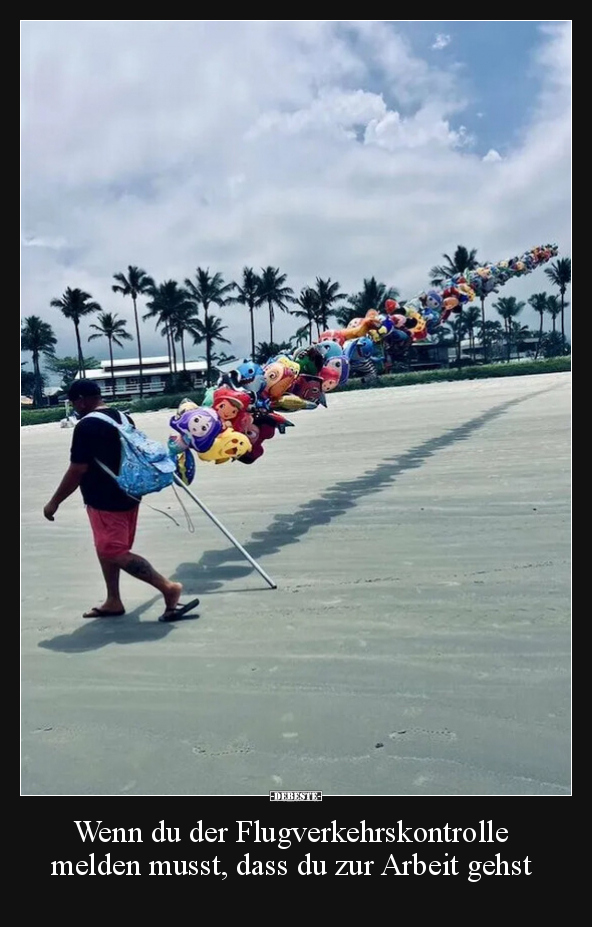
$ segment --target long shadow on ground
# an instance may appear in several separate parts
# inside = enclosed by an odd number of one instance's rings
[[[356,505],[357,501],[381,490],[404,472],[421,467],[428,458],[460,441],[467,440],[476,431],[505,413],[508,409],[533,397],[551,391],[552,387],[501,404],[465,423],[402,454],[387,458],[356,478],[334,484],[319,496],[298,507],[295,512],[277,514],[265,530],[253,533],[243,546],[256,561],[275,553],[290,544],[298,542],[312,528],[329,523]],[[163,638],[175,628],[174,624],[140,622],[141,615],[159,600],[160,595],[121,619],[108,620],[104,619],[91,620],[70,633],[39,642],[39,647],[64,652],[79,652],[99,648],[110,643],[122,644]],[[227,581],[249,575],[255,570],[232,544],[228,549],[204,552],[199,561],[180,564],[172,578],[184,584],[184,599],[213,592],[224,586]]]

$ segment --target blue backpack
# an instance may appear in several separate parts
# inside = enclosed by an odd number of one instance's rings
[[[108,423],[119,430],[121,443],[121,458],[119,474],[115,474],[101,461],[96,459],[97,464],[114,479],[120,488],[128,495],[139,500],[146,494],[160,491],[173,483],[176,465],[168,450],[167,446],[150,438],[143,432],[139,430],[122,414],[123,424],[117,423],[109,416],[97,411],[88,414],[86,418],[94,417]]]

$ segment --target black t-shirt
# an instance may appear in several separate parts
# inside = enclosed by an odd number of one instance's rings
[[[88,464],[89,468],[81,480],[80,489],[85,504],[97,509],[107,511],[125,511],[133,508],[139,503],[120,489],[114,479],[97,464],[96,459],[101,460],[113,473],[118,474],[120,465],[120,434],[118,429],[96,418],[85,416],[75,425],[70,452],[70,462],[77,464]],[[102,408],[97,410],[121,424],[123,413],[113,409]]]

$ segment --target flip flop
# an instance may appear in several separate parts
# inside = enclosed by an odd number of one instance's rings
[[[196,615],[188,615],[187,613],[199,605],[200,600],[197,598],[183,605],[177,604],[174,609],[165,612],[157,619],[161,622],[171,622],[186,618],[196,618],[200,616]]]
[[[94,607],[88,612],[83,613],[82,618],[94,618],[117,617],[121,616],[125,614],[125,610],[113,611],[105,609],[101,609],[100,607]]]

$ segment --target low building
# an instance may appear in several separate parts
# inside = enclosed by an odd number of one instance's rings
[[[115,359],[112,367],[109,359],[101,361],[101,368],[85,370],[85,378],[98,383],[105,398],[128,400],[140,398],[140,377],[139,358]],[[185,376],[194,389],[205,386],[207,365],[205,360],[186,361],[185,366],[178,362],[176,370],[172,369],[167,355],[163,356],[142,358],[142,393],[144,398],[149,398],[163,393],[172,376],[176,374]]]
[[[538,336],[529,334],[510,344],[510,353],[508,357],[508,347],[504,335],[488,346],[487,357],[489,361],[528,360],[535,356],[539,340]],[[483,363],[484,357],[483,345],[480,338],[475,337],[472,342],[468,339],[461,340],[461,360],[474,363]],[[457,354],[457,347],[449,347],[449,354],[450,364],[454,365]]]

